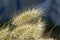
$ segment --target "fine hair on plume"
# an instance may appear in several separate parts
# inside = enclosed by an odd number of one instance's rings
[[[4,38],[2,35],[3,35],[3,33],[0,37],[0,39],[5,40],[55,40],[52,38],[46,38],[44,37],[44,33],[46,25],[46,21],[44,20],[43,19],[44,15],[45,17],[44,11],[44,9],[43,11],[40,7],[40,9],[32,8],[33,9],[29,9],[25,11],[24,11],[21,13],[19,13],[21,14],[13,18],[10,26],[12,27],[10,27],[5,29],[4,31],[6,32]],[[8,31],[6,31],[6,30],[7,30]]]

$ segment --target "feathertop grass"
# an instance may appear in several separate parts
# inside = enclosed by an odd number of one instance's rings
[[[43,38],[43,33],[44,33],[45,28],[46,24],[45,21],[42,20],[42,17],[44,13],[43,12],[41,9],[35,9],[33,8],[33,9],[31,9],[31,10],[29,9],[29,10],[23,12],[24,12],[14,18],[13,18],[13,21],[11,22],[12,25],[16,25],[16,26],[12,27],[12,29],[14,28],[14,30],[10,31],[8,31],[6,36],[2,36],[2,40],[50,40],[50,39],[53,40],[52,38],[49,38],[49,39]],[[1,30],[6,32],[5,30]],[[14,27],[15,27],[15,28]],[[1,32],[1,31],[0,32]],[[8,33],[9,32],[9,33]]]

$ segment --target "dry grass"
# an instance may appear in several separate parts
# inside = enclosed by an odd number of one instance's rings
[[[11,23],[12,25],[16,25],[11,27],[11,29],[10,28],[5,28],[5,29],[3,29],[0,31],[0,38],[1,40],[55,40],[53,38],[43,38],[43,33],[45,29],[46,24],[45,21],[42,20],[42,16],[44,16],[42,10],[40,9],[40,10],[32,9],[32,10],[28,10],[28,11],[26,11],[17,16],[16,18],[13,18],[13,20],[12,23]],[[13,28],[15,29],[13,30]],[[11,26],[11,25],[10,25]],[[12,31],[11,30],[12,30]],[[5,35],[4,35],[5,34]],[[4,35],[4,36],[3,35]]]

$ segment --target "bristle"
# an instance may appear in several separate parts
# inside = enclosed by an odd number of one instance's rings
[[[33,19],[38,18],[38,17],[43,15],[42,11],[40,10],[41,11],[34,9],[26,11],[22,13],[20,14],[22,15],[18,15],[15,19],[14,17],[14,20],[12,24],[17,24],[18,25],[23,24],[32,20]]]

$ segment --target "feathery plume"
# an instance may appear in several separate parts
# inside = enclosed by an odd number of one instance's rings
[[[49,39],[44,38],[43,39],[43,35],[45,28],[46,24],[44,20],[42,20],[42,16],[44,16],[43,10],[39,9],[37,9],[33,8],[33,9],[30,10],[30,9],[22,13],[15,18],[13,18],[13,22],[10,24],[15,25],[16,25],[15,29],[14,26],[12,29],[11,27],[12,31],[10,31],[9,35],[7,35],[4,39],[4,40],[8,40],[6,39],[11,40],[50,40],[50,39],[53,40],[53,38],[47,38]],[[14,31],[13,29],[14,28]]]

